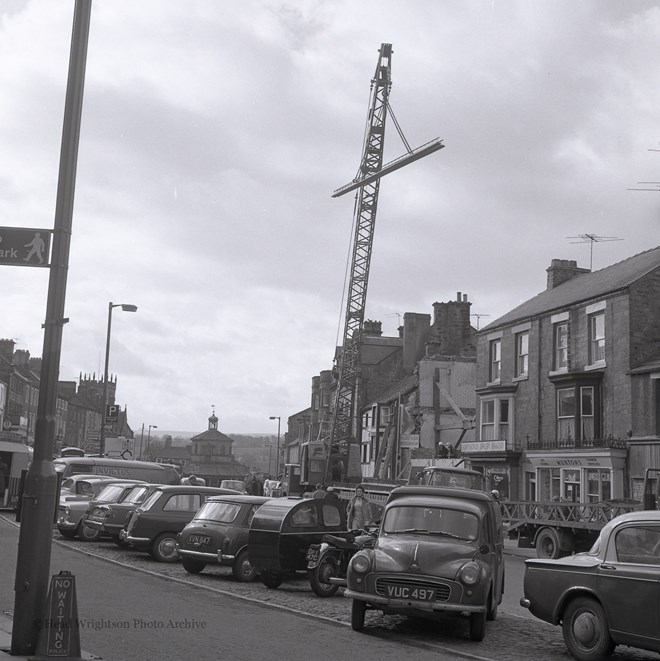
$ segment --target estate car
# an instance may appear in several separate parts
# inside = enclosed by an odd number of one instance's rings
[[[125,526],[119,533],[120,540],[139,550],[148,552],[153,558],[160,562],[175,562],[178,558],[176,543],[176,537],[190,521],[208,497],[217,495],[236,494],[233,490],[214,487],[187,485],[161,485],[154,490],[139,507],[130,514]]]
[[[495,620],[504,589],[503,538],[499,503],[491,495],[483,491],[429,486],[408,486],[394,489],[389,496],[383,515],[379,536],[373,549],[360,550],[349,563],[345,596],[352,599],[351,625],[354,630],[361,631],[364,626],[366,611],[370,609],[419,617],[434,617],[441,613],[468,614],[470,638],[478,642],[484,638],[486,620]]]

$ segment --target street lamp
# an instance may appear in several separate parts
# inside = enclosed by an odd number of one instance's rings
[[[150,433],[152,428],[156,429],[159,428],[155,425],[149,425],[148,427],[147,448],[147,461],[149,461],[149,457],[150,439]]]
[[[280,468],[280,426],[281,420],[280,416],[270,416],[269,419],[278,421],[277,442],[276,465],[276,470],[275,479],[279,478]]]
[[[109,301],[108,308],[108,319],[105,358],[103,390],[102,401],[102,418],[99,438],[100,442],[99,449],[99,455],[102,457],[105,453],[105,428],[107,411],[108,381],[109,354],[110,346],[112,311],[116,307],[121,307],[122,311],[133,312],[137,312],[137,306],[130,304],[114,304]]]

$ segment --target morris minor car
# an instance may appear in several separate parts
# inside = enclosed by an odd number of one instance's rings
[[[349,564],[345,596],[352,599],[351,624],[355,631],[363,630],[367,610],[377,610],[387,613],[436,618],[441,614],[469,615],[469,638],[480,642],[485,634],[486,620],[495,620],[504,589],[503,536],[499,503],[490,494],[477,490],[427,486],[408,486],[393,489],[384,510],[379,536],[373,549],[362,550],[355,554]]]
[[[202,505],[190,523],[185,526],[178,538],[177,548],[184,568],[188,573],[195,574],[201,572],[208,564],[231,565],[233,576],[240,581],[252,581],[258,573],[250,563],[247,548],[249,527],[256,510],[270,498],[246,495],[227,496],[212,496]]]
[[[615,517],[604,526],[590,551],[558,559],[529,559],[525,561],[524,595],[520,603],[539,619],[561,627],[565,645],[577,661],[595,661],[611,655],[616,645],[625,645],[660,652],[660,511],[636,511]]]
[[[179,559],[176,537],[192,519],[206,499],[212,496],[237,494],[232,490],[215,487],[207,487],[188,485],[161,485],[156,488],[139,507],[132,511],[124,527],[119,534],[120,540],[138,550],[148,552],[156,561],[168,563],[175,562]]]

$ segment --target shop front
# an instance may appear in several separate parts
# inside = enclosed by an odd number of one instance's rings
[[[501,440],[469,442],[461,444],[462,455],[465,459],[466,467],[478,471],[483,474],[486,478],[489,489],[498,491],[502,500],[517,500],[519,492],[519,480],[521,452],[513,449],[507,449],[507,441]]]
[[[564,451],[526,451],[523,463],[523,499],[530,501],[563,501],[581,503],[592,503],[627,498],[625,473],[627,449],[603,449],[602,450]]]

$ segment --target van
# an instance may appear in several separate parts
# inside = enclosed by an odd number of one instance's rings
[[[139,480],[155,484],[179,484],[181,476],[174,466],[143,461],[118,459],[103,457],[61,457],[53,460],[55,470],[62,475],[62,479],[78,474],[92,474],[98,476],[107,476],[120,479]]]

